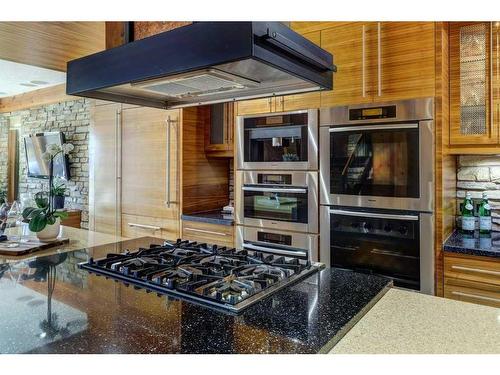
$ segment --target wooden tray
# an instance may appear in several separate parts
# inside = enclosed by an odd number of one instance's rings
[[[64,244],[70,243],[68,238],[59,238],[53,241],[49,242],[43,242],[39,241],[36,237],[30,237],[28,242],[19,242],[19,246],[11,248],[7,247],[10,243],[17,242],[9,240],[0,242],[0,255],[11,255],[9,256],[23,255],[37,251],[44,250]]]

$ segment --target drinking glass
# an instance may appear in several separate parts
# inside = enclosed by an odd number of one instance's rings
[[[11,206],[10,209],[7,214],[7,227],[10,228],[10,227],[15,228],[17,223],[19,219],[19,216],[22,215],[19,205],[17,201],[14,201]],[[14,235],[10,237],[11,241],[11,242],[7,247],[11,248],[19,246],[19,242],[20,236],[14,236]]]

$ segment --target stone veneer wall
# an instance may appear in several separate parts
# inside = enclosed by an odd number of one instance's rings
[[[469,191],[473,199],[478,199],[482,197],[482,192],[485,191],[487,192],[492,210],[492,214],[493,230],[500,231],[500,156],[495,155],[491,156],[481,155],[468,155],[466,156],[459,156],[457,162],[457,210],[459,211],[460,204],[463,200],[467,191]],[[456,213],[460,216],[460,211]]]
[[[73,208],[82,210],[82,219],[81,224],[82,228],[88,228],[88,190],[89,186],[88,169],[88,137],[90,117],[90,99],[80,99],[62,102],[16,112],[0,114],[0,124],[3,128],[4,123],[8,123],[9,118],[16,118],[15,123],[20,123],[19,132],[19,194],[26,192],[34,193],[47,186],[47,180],[31,178],[27,178],[27,170],[23,138],[29,134],[41,132],[56,131],[63,131],[67,142],[71,143],[76,147],[69,156],[71,179],[66,184],[68,188],[66,199],[66,205]],[[3,170],[0,170],[0,185],[4,179]],[[8,143],[1,141],[0,148]]]
[[[0,191],[6,191],[7,187],[8,165],[8,142],[9,124],[8,119],[4,117],[0,113]]]

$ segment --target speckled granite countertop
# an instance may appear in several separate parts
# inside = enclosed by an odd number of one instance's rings
[[[197,213],[189,214],[182,214],[180,219],[187,221],[203,222],[207,223],[223,225],[227,225],[229,226],[234,225],[234,217],[228,218],[229,215],[223,215],[218,209],[214,211],[209,211]]]
[[[0,353],[28,352],[33,353],[305,353],[328,352],[338,341],[390,288],[391,282],[383,278],[334,269],[326,269],[276,293],[250,307],[240,315],[231,315],[204,307],[135,289],[102,277],[91,275],[77,267],[78,263],[87,260],[89,256],[100,258],[111,252],[119,252],[162,241],[152,238],[143,238],[102,246],[0,265],[0,331]]]
[[[456,229],[445,242],[443,248],[445,252],[464,254],[493,257],[500,257],[500,232],[492,232],[491,237],[480,237],[478,231],[475,232],[474,238],[468,238],[464,236]]]
[[[386,293],[380,300],[338,343],[331,352],[335,354],[488,354],[494,353],[500,354],[500,309],[412,292],[393,288]]]

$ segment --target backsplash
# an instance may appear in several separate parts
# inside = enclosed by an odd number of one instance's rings
[[[68,190],[65,203],[73,208],[82,210],[82,228],[88,228],[88,190],[89,186],[88,175],[88,136],[90,117],[90,99],[81,99],[57,103],[21,111],[0,114],[0,147],[7,145],[7,141],[3,141],[5,128],[19,128],[19,194],[26,192],[34,193],[47,186],[47,180],[28,178],[27,173],[23,138],[29,134],[40,132],[55,131],[61,131],[65,134],[66,140],[76,147],[69,156],[71,179],[67,184]],[[3,166],[3,157],[4,153],[2,148],[0,159],[0,189],[7,179],[7,168]]]
[[[486,156],[488,155],[468,155],[466,156],[459,156],[457,162],[457,215],[460,215],[460,204],[463,200],[467,191],[469,191],[473,199],[481,199],[483,191],[486,191],[492,208],[493,231],[500,231],[500,155]]]

